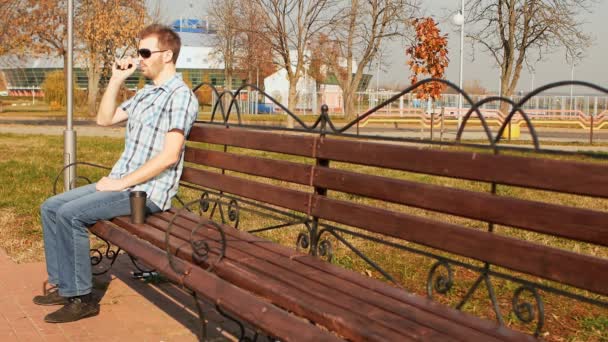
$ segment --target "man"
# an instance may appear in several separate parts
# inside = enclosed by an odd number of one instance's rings
[[[138,60],[130,58],[116,62],[97,115],[97,125],[108,126],[127,120],[125,149],[109,175],[96,183],[78,188],[50,198],[41,207],[48,281],[54,289],[46,295],[34,297],[33,302],[40,305],[64,305],[60,309],[46,316],[44,321],[52,323],[70,322],[99,314],[99,305],[91,298],[92,276],[89,255],[88,227],[97,221],[130,214],[129,191],[145,191],[147,195],[147,211],[152,212],[167,210],[171,205],[171,199],[175,196],[182,170],[185,139],[197,115],[198,103],[194,95],[176,72],[176,63],[181,45],[180,37],[168,27],[155,24],[143,29],[139,36]],[[116,99],[121,85],[137,69],[137,61],[143,75],[154,83],[146,86],[117,108]]]

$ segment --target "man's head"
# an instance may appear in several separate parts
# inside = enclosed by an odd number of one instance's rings
[[[178,58],[181,46],[181,39],[172,29],[166,26],[158,24],[152,24],[143,29],[139,35],[139,63],[142,74],[147,78],[154,80],[167,68],[174,70],[176,62]]]

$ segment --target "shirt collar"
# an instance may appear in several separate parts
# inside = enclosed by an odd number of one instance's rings
[[[153,84],[149,84],[144,87],[146,90],[150,90],[161,89],[167,92],[169,92],[177,87],[182,79],[182,75],[181,73],[177,73],[174,75],[162,84],[158,86],[157,86]]]

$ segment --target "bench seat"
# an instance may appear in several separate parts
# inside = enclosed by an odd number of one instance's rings
[[[479,318],[407,292],[380,281],[364,277],[354,272],[340,268],[317,258],[274,243],[223,224],[226,241],[225,257],[214,266],[213,273],[202,271],[209,282],[213,281],[218,288],[247,293],[250,301],[266,308],[272,306],[290,325],[294,322],[284,317],[292,317],[301,323],[299,319],[287,312],[307,318],[346,339],[356,341],[397,341],[414,340],[437,341],[516,341],[535,340],[531,336],[520,333],[490,321]],[[162,251],[166,249],[165,234],[176,210],[150,215],[144,225],[131,224],[128,217],[115,218],[111,222],[103,221],[92,227],[92,232],[98,234],[105,229],[123,229],[123,233],[131,234],[151,243]],[[200,221],[208,219],[187,212],[174,221],[169,247],[174,255],[185,262],[198,264],[202,268],[208,267],[205,261],[197,263],[189,242],[191,233]],[[195,238],[204,240],[211,246],[211,254],[218,254],[220,233],[210,225],[203,225],[202,229],[196,230]],[[200,293],[221,306],[227,305],[223,300],[208,293]],[[241,317],[242,306],[225,308]],[[294,326],[291,333],[302,338],[300,328]],[[287,335],[279,337],[272,328],[266,332],[288,341]],[[138,252],[121,246],[126,251],[139,258]],[[308,329],[319,330],[315,325],[309,324]],[[310,333],[314,339],[319,337]]]

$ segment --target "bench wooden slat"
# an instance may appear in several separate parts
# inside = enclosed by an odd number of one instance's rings
[[[230,236],[225,257],[239,267],[244,268],[259,275],[264,278],[272,279],[285,285],[289,293],[295,297],[302,297],[308,301],[312,299],[322,301],[338,309],[356,315],[361,319],[369,319],[368,325],[375,325],[379,329],[394,330],[394,333],[408,335],[412,338],[423,336],[427,339],[436,336],[436,340],[446,339],[445,331],[438,331],[437,327],[455,333],[459,331],[463,337],[463,329],[471,336],[475,336],[476,332],[466,328],[460,328],[443,319],[427,315],[429,321],[425,321],[422,317],[416,318],[404,311],[402,316],[386,311],[386,307],[371,304],[367,301],[345,293],[343,287],[347,284],[333,283],[329,284],[322,279],[314,279],[314,275],[307,274],[305,269],[293,261],[250,244],[246,241],[242,241],[234,236]],[[183,240],[189,239],[191,231],[197,224],[184,218],[173,221],[178,225],[172,232],[178,237]],[[219,248],[219,243],[213,241],[219,239],[219,233],[212,230],[200,230],[199,238],[204,237],[211,247]],[[167,227],[168,222],[155,215],[146,222],[160,230]],[[282,296],[286,293],[277,293],[274,298]],[[226,232],[232,231],[230,227],[224,226]],[[478,338],[487,337],[480,334]],[[293,266],[300,266],[296,270]]]
[[[187,147],[185,153],[185,161],[207,166],[239,172],[252,175],[259,176],[301,184],[308,185],[311,181],[312,165],[308,165],[266,158],[260,158],[224,152],[213,151]]]
[[[370,231],[402,239],[449,252],[487,262],[496,265],[589,290],[599,294],[608,295],[608,260],[535,244],[495,234],[419,217],[323,197],[315,195],[313,200],[312,215],[332,221],[366,229]],[[585,269],[584,273],[579,271]]]
[[[166,252],[137,238],[120,228],[107,221],[100,221],[90,229],[100,237],[114,242],[118,246],[144,262],[156,268],[174,282],[179,283],[183,280],[186,286],[194,290],[203,297],[212,302],[221,306],[239,318],[246,321],[255,322],[258,327],[269,334],[285,341],[341,341],[338,337],[282,310],[225,281],[213,274],[197,268],[181,260],[174,260],[181,269],[191,269],[190,274],[183,278],[172,270],[166,262]],[[164,260],[157,264],[156,260]]]
[[[364,317],[351,311],[341,309],[326,302],[312,297],[302,297],[301,294],[296,294],[291,287],[273,278],[239,266],[238,263],[233,262],[228,255],[215,267],[214,272],[221,278],[238,287],[252,292],[272,302],[273,304],[300,315],[311,318],[317,323],[325,326],[350,339],[357,341],[370,340],[374,341],[401,340],[416,340],[415,334],[404,335],[374,324]],[[135,225],[130,223],[126,217],[113,219],[114,222],[127,231],[148,241],[159,248],[166,248],[164,241],[165,233],[148,225]],[[184,241],[173,238],[170,242],[170,248],[175,254],[176,250],[181,259],[191,260],[192,251],[190,245]],[[442,334],[440,338],[432,338],[432,341],[453,340]],[[298,334],[292,331],[293,336]],[[204,264],[200,266],[206,267],[208,265]],[[215,254],[212,249],[211,254]],[[428,335],[424,337],[433,337]]]
[[[575,194],[608,198],[608,166],[598,164],[533,158],[483,153],[447,151],[441,151],[429,149],[362,141],[353,141],[327,138],[318,141],[316,151],[317,157],[327,159],[364,165],[390,168],[400,170],[441,176],[488,182]]]
[[[468,313],[449,308],[442,304],[395,287],[368,277],[363,277],[359,274],[324,261],[320,260],[316,257],[309,255],[305,255],[293,259],[301,263],[316,268],[328,274],[358,285],[359,286],[381,294],[391,299],[396,300],[432,313],[462,325],[491,335],[501,340],[510,341],[539,341],[531,336],[510,329],[495,322],[489,320],[481,319]]]
[[[181,180],[187,182],[237,195],[272,204],[282,207],[302,212],[306,212],[309,204],[309,196],[307,193],[272,185],[251,181],[237,177],[207,171],[188,167],[184,167]]]
[[[392,301],[387,301],[377,294],[367,291],[352,284],[324,274],[313,268],[298,264],[292,260],[245,241],[241,241],[237,236],[230,234],[233,229],[226,227],[225,231],[230,237],[228,246],[227,257],[237,260],[242,265],[267,277],[272,277],[284,283],[293,290],[295,295],[316,297],[333,305],[355,313],[365,313],[364,316],[389,329],[395,329],[402,333],[406,331],[416,334],[411,337],[422,336],[428,337],[432,333],[429,329],[436,329],[440,327],[442,334],[480,339],[489,337],[465,327],[460,326],[410,306],[405,308]],[[185,217],[174,221],[183,228],[180,236],[183,240],[189,238],[191,229],[195,226],[197,221],[189,221]],[[148,222],[161,230],[163,225],[168,225],[167,216],[156,215]],[[211,239],[219,239],[219,234],[213,231],[202,231],[201,235],[205,235]],[[155,218],[163,222],[151,221]],[[318,278],[321,274],[325,278]]]
[[[200,124],[197,124],[192,127],[188,140],[191,141],[232,146],[237,147],[289,154],[309,157],[313,157],[313,148],[316,137],[263,131],[254,131],[249,129],[220,127]]]
[[[608,246],[608,213],[591,210],[498,196],[486,193],[457,189],[411,181],[395,179],[321,167],[316,167],[313,181],[313,185],[325,188],[430,210],[510,226],[601,245]]]
[[[446,311],[453,311],[452,316],[462,316],[455,325],[452,319],[444,317],[446,308],[442,306],[440,315],[436,312],[439,308],[437,304],[427,300],[425,306],[419,302],[414,305],[407,302],[397,301],[391,297],[347,279],[340,278],[325,269],[315,267],[299,261],[308,256],[300,253],[296,258],[292,255],[284,255],[281,250],[276,251],[277,245],[268,241],[251,243],[247,238],[249,234],[226,227],[225,233],[230,236],[229,249],[230,257],[236,257],[233,250],[238,250],[257,259],[261,259],[278,266],[285,270],[290,270],[330,288],[326,290],[308,281],[297,281],[290,285],[295,288],[299,287],[307,291],[312,290],[318,293],[329,293],[328,301],[339,304],[348,301],[343,298],[345,294],[370,304],[432,328],[439,329],[448,335],[470,340],[491,340],[490,335],[502,340],[521,341],[533,338],[501,327],[495,323],[486,320],[486,324],[461,324],[469,320],[479,321],[478,318],[450,309]],[[198,223],[198,218],[192,214],[186,212],[183,218],[174,221],[183,227],[192,226]],[[173,216],[168,213],[154,215],[163,220],[166,226]],[[359,306],[353,310],[367,312],[371,319],[371,310],[367,310],[365,306]],[[220,236],[213,231],[209,232],[205,231],[210,239],[216,239]],[[314,262],[322,264],[328,264],[316,258],[306,258]],[[236,258],[248,262],[252,258],[245,256]],[[375,280],[369,280],[380,285],[388,286]],[[189,231],[182,232],[184,238],[188,236]],[[407,329],[405,325],[399,324],[401,329]],[[346,271],[358,277],[361,275]],[[246,240],[240,239],[242,235]],[[270,269],[271,274],[276,273]],[[160,224],[154,224],[157,228]],[[333,290],[338,288],[340,292]],[[184,223],[186,219],[190,220]]]

